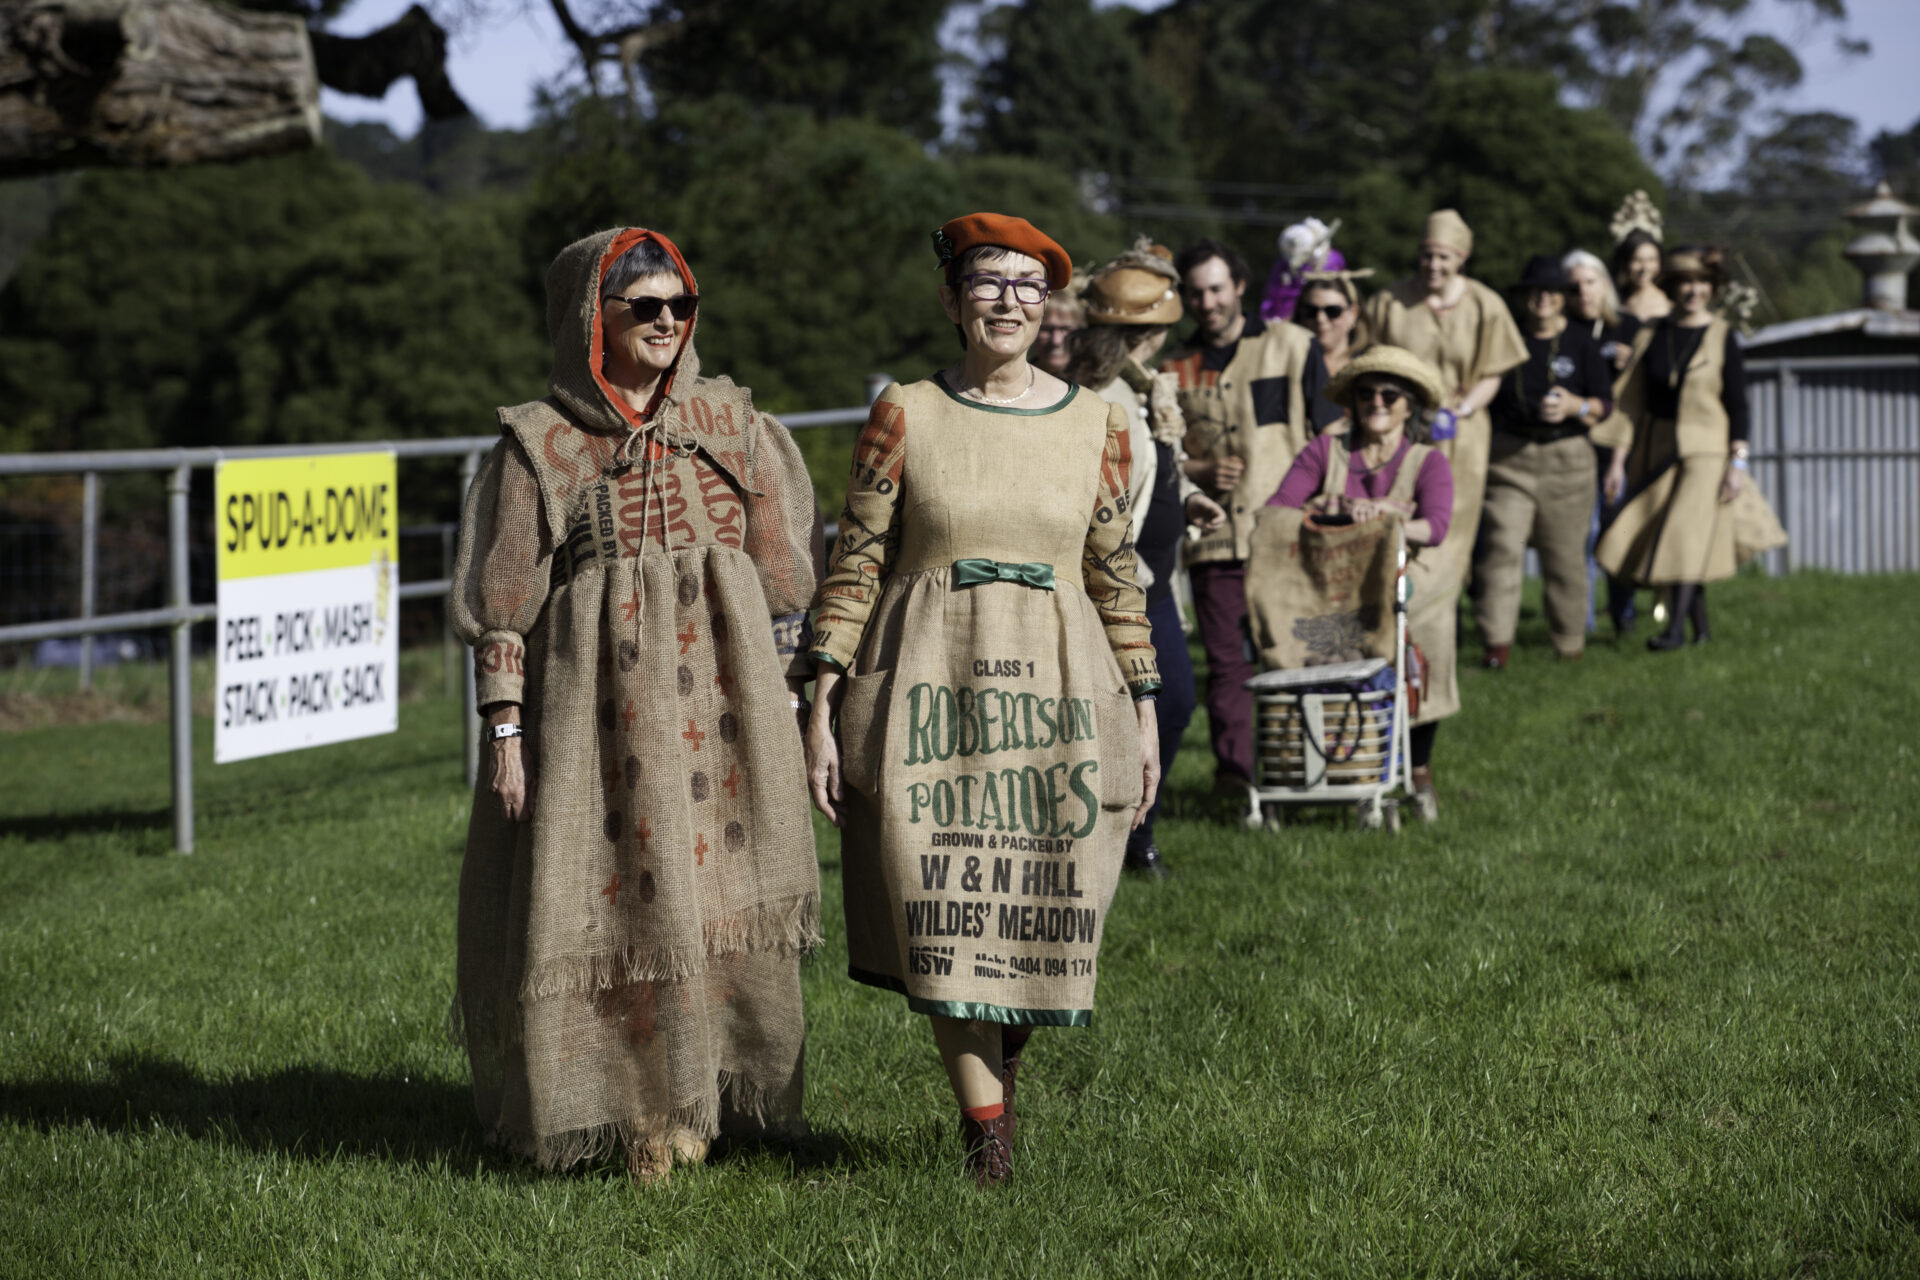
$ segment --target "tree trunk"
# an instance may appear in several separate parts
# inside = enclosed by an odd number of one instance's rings
[[[161,167],[282,153],[313,146],[319,138],[318,80],[307,28],[297,17],[243,12],[200,0],[0,0],[0,179],[87,166]]]

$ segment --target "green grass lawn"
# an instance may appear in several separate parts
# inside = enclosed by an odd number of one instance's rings
[[[836,838],[820,833],[829,944],[808,970],[810,1139],[798,1148],[732,1149],[659,1191],[637,1192],[614,1167],[544,1176],[483,1146],[471,1115],[464,1055],[445,1038],[464,814],[457,707],[425,688],[390,737],[217,768],[200,722],[199,853],[169,855],[165,725],[119,721],[0,734],[0,1136],[0,1275],[703,1276],[719,1275],[1896,1276],[1920,1274],[1920,953],[1918,580],[1805,575],[1714,589],[1715,644],[1669,656],[1597,642],[1580,666],[1553,665],[1536,619],[1507,673],[1463,672],[1464,710],[1438,738],[1442,822],[1390,838],[1326,819],[1253,834],[1208,813],[1203,725],[1196,724],[1174,774],[1179,812],[1161,830],[1174,881],[1123,884],[1108,927],[1095,1027],[1036,1036],[1023,1079],[1016,1183],[985,1197],[961,1179],[950,1097],[926,1028],[900,1001],[844,978]]]

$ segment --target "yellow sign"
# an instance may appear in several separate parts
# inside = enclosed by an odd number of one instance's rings
[[[225,461],[216,470],[218,575],[219,581],[367,565],[381,558],[396,564],[398,520],[395,456],[389,452]]]

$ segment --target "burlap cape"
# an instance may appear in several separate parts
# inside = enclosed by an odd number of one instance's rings
[[[1015,412],[972,405],[930,380],[882,393],[857,446],[839,543],[814,609],[815,641],[820,657],[851,669],[839,721],[847,810],[841,847],[851,976],[906,995],[917,1012],[1017,1024],[1086,1025],[1093,1007],[1099,948],[1142,784],[1137,716],[1129,693],[1159,686],[1126,511],[1130,444],[1124,411],[1082,391],[1049,411]]]
[[[650,232],[604,232],[567,248],[549,273],[549,323],[556,353],[550,398],[500,411],[503,434],[468,495],[452,601],[455,625],[474,646],[481,701],[521,703],[527,762],[536,779],[530,824],[508,822],[484,775],[476,792],[460,889],[457,1011],[472,1064],[477,1108],[490,1136],[549,1166],[565,1165],[628,1139],[793,1125],[799,1118],[804,1047],[797,957],[820,940],[818,882],[801,747],[775,631],[793,648],[813,582],[818,520],[805,467],[786,431],[728,380],[701,378],[690,328],[664,394],[643,426],[600,379],[599,283],[611,261]]]

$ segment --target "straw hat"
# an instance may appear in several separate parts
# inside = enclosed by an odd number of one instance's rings
[[[1389,376],[1409,386],[1424,400],[1421,408],[1431,410],[1441,405],[1444,395],[1441,377],[1431,364],[1405,349],[1386,345],[1375,345],[1351,361],[1330,380],[1325,392],[1327,399],[1336,404],[1352,408],[1351,397],[1355,381],[1368,375]]]
[[[1170,250],[1141,238],[1134,247],[1104,264],[1090,279],[1085,294],[1088,320],[1092,323],[1141,326],[1172,325],[1180,320],[1184,311],[1177,291],[1178,275],[1172,263]]]

